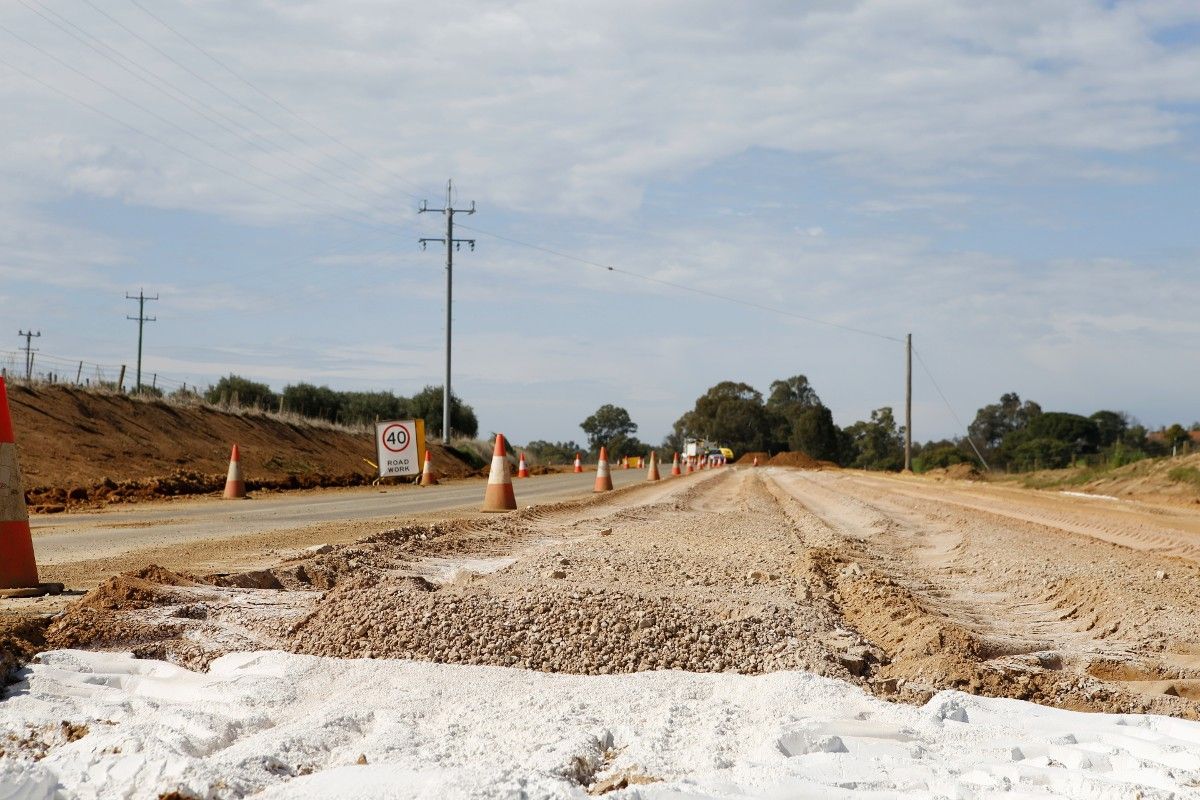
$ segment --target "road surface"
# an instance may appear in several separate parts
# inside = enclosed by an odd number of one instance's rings
[[[345,529],[347,523],[393,520],[435,512],[477,510],[482,500],[485,483],[480,479],[427,487],[401,486],[265,495],[245,501],[223,501],[212,498],[135,505],[92,513],[33,516],[31,523],[37,560],[42,568],[88,561],[97,563],[129,557],[138,553],[207,542],[264,538],[264,534],[308,528]],[[559,501],[592,493],[595,472],[546,475],[514,480],[517,501],[520,506]],[[613,469],[614,488],[644,482],[645,470]],[[344,537],[326,536],[330,541]]]

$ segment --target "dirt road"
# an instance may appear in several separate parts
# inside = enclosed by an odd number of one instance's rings
[[[479,506],[485,483],[480,479],[430,487],[359,488],[267,495],[237,503],[208,498],[117,507],[101,512],[34,516],[31,521],[35,549],[43,579],[63,582],[74,588],[90,588],[108,576],[152,562],[187,570],[218,571],[228,568],[244,569],[279,559],[280,555],[314,544],[346,542],[415,517],[449,511],[459,514]],[[595,473],[535,476],[514,482],[520,505],[557,501],[591,493]],[[617,469],[612,472],[616,488],[644,481],[644,471]]]
[[[349,544],[277,561],[269,570],[195,580],[159,570],[113,579],[68,612],[49,629],[49,645],[121,648],[198,667],[227,650],[272,648],[342,657],[393,657],[516,666],[557,672],[604,673],[667,668],[755,673],[796,667],[856,682],[879,695],[919,702],[941,687],[1032,700],[1062,707],[1200,716],[1200,619],[1193,612],[1200,583],[1200,512],[996,487],[838,471],[731,468],[493,517],[465,513],[383,531]]]

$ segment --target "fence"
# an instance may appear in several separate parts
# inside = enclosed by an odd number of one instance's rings
[[[24,350],[9,351],[0,349],[0,372],[7,381],[21,382],[63,384],[104,388],[124,392],[127,387],[132,390],[133,377],[124,364],[104,364],[78,359],[70,359],[34,351],[27,354]],[[143,372],[143,389],[155,394],[197,392],[197,383],[190,383],[153,372]]]

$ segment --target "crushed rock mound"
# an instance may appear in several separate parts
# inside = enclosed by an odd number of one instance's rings
[[[753,464],[755,458],[757,458],[760,465],[765,465],[770,461],[771,457],[769,453],[761,451],[752,451],[744,454],[733,463],[746,465]]]

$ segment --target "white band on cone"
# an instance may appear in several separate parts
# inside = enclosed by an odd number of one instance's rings
[[[494,455],[489,473],[488,484],[506,484],[511,483],[507,468],[507,463],[504,456]]]

